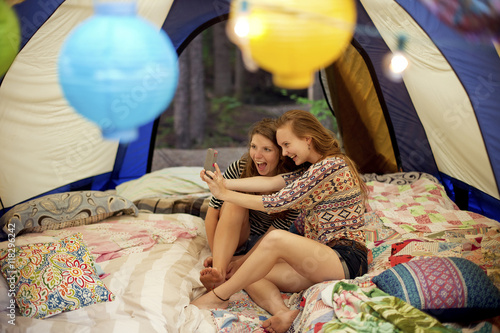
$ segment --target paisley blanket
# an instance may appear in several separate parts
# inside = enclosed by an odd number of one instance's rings
[[[360,332],[364,331],[377,332],[382,331],[389,332],[404,330],[405,322],[418,320],[422,331],[486,332],[491,331],[491,323],[481,322],[468,327],[453,323],[441,324],[428,315],[377,290],[369,289],[376,287],[370,280],[375,276],[397,264],[428,256],[465,258],[479,265],[500,289],[500,223],[475,213],[460,210],[448,197],[442,186],[430,177],[422,177],[411,182],[383,182],[367,179],[367,185],[369,189],[368,211],[365,215],[365,229],[369,253],[369,270],[367,274],[354,280],[345,280],[341,283],[329,281],[315,285],[298,294],[281,294],[289,307],[302,310],[288,332]],[[213,309],[212,315],[219,332],[264,332],[260,323],[271,315],[256,305],[244,291],[232,296],[228,309]],[[357,289],[345,284],[357,285]],[[366,288],[371,291],[366,294]],[[329,293],[329,300],[325,293]]]

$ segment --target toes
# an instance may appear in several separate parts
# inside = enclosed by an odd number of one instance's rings
[[[213,261],[213,257],[207,257],[204,262],[204,267],[212,267]]]
[[[224,277],[219,270],[215,268],[210,267],[203,269],[200,273],[200,280],[204,286],[207,290],[210,290],[220,285],[224,282]]]
[[[272,325],[271,318],[268,319],[263,322],[262,321],[262,326],[266,331],[267,332],[273,332],[273,330],[271,326]]]

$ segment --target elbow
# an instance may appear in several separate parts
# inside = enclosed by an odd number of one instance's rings
[[[285,187],[286,184],[283,179],[280,175],[278,175],[274,177],[273,182],[273,191],[277,192],[278,191]]]

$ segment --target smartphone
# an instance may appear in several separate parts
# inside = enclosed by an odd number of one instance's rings
[[[204,168],[206,171],[210,171],[215,172],[215,164],[217,161],[217,156],[218,152],[212,148],[208,148],[207,151],[206,158],[204,164]]]

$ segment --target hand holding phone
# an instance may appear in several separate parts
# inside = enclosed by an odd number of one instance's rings
[[[212,148],[209,148],[207,151],[206,158],[204,163],[204,167],[205,171],[210,171],[215,172],[215,164],[217,161],[217,156],[218,152]],[[208,178],[213,178],[211,177],[207,174]]]

